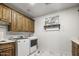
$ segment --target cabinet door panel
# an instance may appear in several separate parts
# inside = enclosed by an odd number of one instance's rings
[[[72,56],[79,56],[79,45],[72,41]]]
[[[26,21],[24,16],[23,19],[23,27],[22,25],[23,29],[23,32],[27,31],[26,30]]]
[[[2,11],[3,9],[3,20],[8,22],[11,23],[11,9],[7,7],[3,6]]]
[[[23,16],[21,14],[17,13],[17,30],[18,32],[22,32],[23,30],[23,26],[22,28],[23,22]]]
[[[6,48],[8,49],[4,49],[3,52],[0,53],[2,57],[3,56],[13,56],[13,48]]]
[[[28,22],[29,20],[28,24],[29,22],[28,26],[29,28],[29,32],[34,32],[34,21],[29,19]]]
[[[31,30],[31,20],[28,20],[28,27],[30,33]]]
[[[34,32],[34,21],[32,19],[31,24],[31,31]]]
[[[15,46],[15,42],[11,43],[8,43],[0,44],[0,48],[1,46],[2,50],[0,50],[0,56],[15,56],[15,48],[16,50]]]
[[[24,32],[28,32],[28,19],[25,17],[23,17],[23,30]]]
[[[16,19],[17,15],[17,12],[13,11],[12,12],[12,18],[11,27],[11,31],[16,32],[17,30],[17,17]]]
[[[28,18],[25,18],[25,23],[26,27],[25,25],[25,31],[27,31],[27,33],[29,29],[28,28]]]
[[[0,19],[2,19],[2,5],[0,5]]]

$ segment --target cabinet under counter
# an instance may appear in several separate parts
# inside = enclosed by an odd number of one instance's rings
[[[15,55],[16,51],[15,53],[16,47],[15,48],[16,43],[14,42],[9,42],[11,43],[6,43],[0,44],[0,56],[15,56],[16,54]]]
[[[72,41],[72,56],[79,56],[79,39],[75,39],[73,40]]]

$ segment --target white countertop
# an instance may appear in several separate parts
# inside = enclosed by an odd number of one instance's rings
[[[0,44],[8,43],[15,42],[14,40],[0,40]]]
[[[75,38],[77,39],[73,39],[71,40],[77,44],[79,44],[79,38]]]
[[[12,42],[16,42],[16,40],[20,40],[27,39],[32,39],[30,40],[35,39],[37,39],[37,37],[29,37],[27,38],[17,38],[9,40],[6,39],[0,40],[0,44],[8,43]]]
[[[33,37],[35,36],[31,37],[28,37],[28,39],[37,39],[37,37]]]

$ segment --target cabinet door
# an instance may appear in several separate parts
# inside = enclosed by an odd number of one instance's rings
[[[11,9],[5,6],[3,6],[2,11],[3,11],[3,15],[1,16],[3,16],[3,20],[8,22],[11,23]]]
[[[34,22],[35,21],[31,20],[31,32],[34,32]]]
[[[11,31],[16,32],[17,30],[17,12],[12,10],[12,16],[11,27]]]
[[[31,29],[31,22],[32,21],[28,20],[28,30],[30,33]]]
[[[79,45],[72,41],[72,56],[79,56]]]
[[[28,32],[28,19],[25,17],[23,17],[23,30],[24,32]]]
[[[23,30],[23,26],[22,28],[23,22],[23,16],[21,14],[17,13],[17,30],[18,32],[22,32]]]
[[[29,32],[27,31],[29,31],[28,27],[29,29],[28,24],[28,18],[26,16],[25,21],[25,31]]]
[[[0,5],[0,19],[2,19],[2,5]]]
[[[0,44],[0,48],[2,48],[0,51],[0,56],[15,56],[15,48],[16,50],[15,46],[15,42],[11,43],[8,43]]]
[[[29,19],[28,22],[29,32],[34,32],[34,21]]]
[[[13,52],[13,48],[9,48],[5,49],[1,52],[0,53],[1,56],[14,56]]]
[[[75,56],[75,44],[72,40],[72,56]]]
[[[77,44],[76,44],[77,46],[76,51],[77,49],[76,53],[76,56],[79,56],[79,45]]]
[[[26,27],[26,23],[25,20],[26,22],[25,17],[23,17],[23,27],[22,25],[23,29],[23,32],[25,32]]]

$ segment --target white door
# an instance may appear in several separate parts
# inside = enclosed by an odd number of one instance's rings
[[[27,39],[20,39],[22,40],[18,40],[18,56],[25,56],[29,55],[29,40]]]

